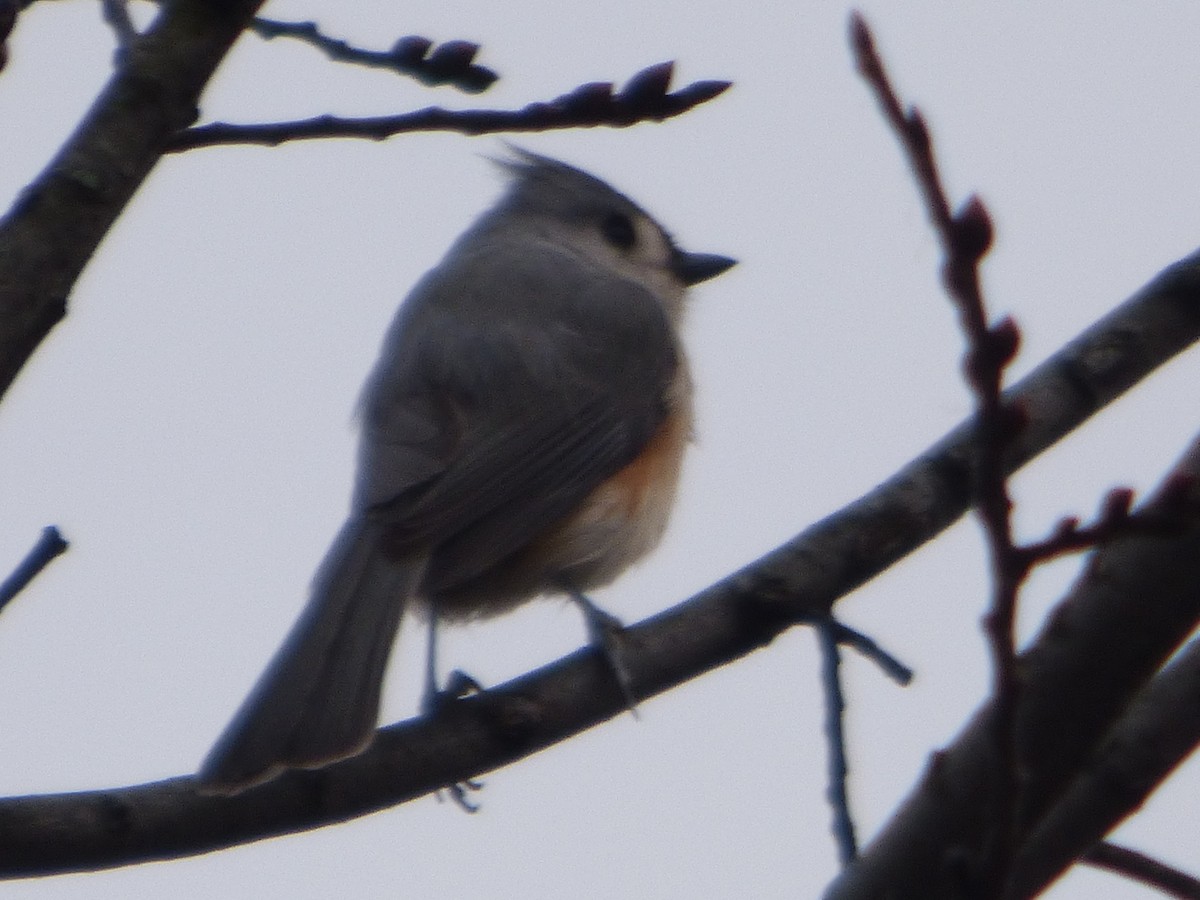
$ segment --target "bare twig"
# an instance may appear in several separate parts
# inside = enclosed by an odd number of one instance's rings
[[[248,28],[264,39],[284,37],[300,40],[316,48],[333,60],[367,67],[383,69],[412,77],[430,86],[450,85],[468,93],[479,93],[489,88],[499,77],[493,70],[474,63],[480,45],[461,40],[449,41],[435,46],[434,42],[419,36],[403,36],[387,51],[373,51],[352,46],[348,42],[325,35],[314,22],[288,22],[256,17]]]
[[[906,687],[913,678],[912,670],[882,648],[871,638],[845,625],[829,614],[803,622],[812,626],[817,636],[822,661],[821,674],[825,714],[825,737],[827,749],[827,782],[826,796],[832,812],[831,828],[841,865],[846,866],[856,858],[858,851],[856,831],[849,803],[846,741],[844,724],[846,707],[841,678],[841,646],[849,646],[874,663],[899,684]]]
[[[1091,549],[1117,537],[1133,533],[1148,534],[1168,534],[1176,532],[1187,525],[1195,510],[1188,508],[1189,485],[1181,481],[1166,485],[1155,507],[1132,512],[1133,491],[1127,488],[1116,488],[1107,493],[1095,522],[1083,526],[1076,517],[1064,517],[1047,538],[1011,548],[1017,563],[1027,572],[1040,563],[1065,555]]]
[[[1200,880],[1133,849],[1108,842],[1103,842],[1090,849],[1080,860],[1086,864],[1118,873],[1181,900],[1200,900]]]
[[[1015,626],[1019,587],[1029,572],[1029,562],[1016,550],[1012,535],[1011,508],[1003,456],[1021,431],[1021,419],[1002,399],[1003,376],[1020,343],[1016,324],[1007,319],[990,326],[979,277],[979,264],[992,244],[993,232],[990,217],[980,198],[971,197],[958,212],[952,212],[938,170],[928,129],[922,115],[914,107],[904,110],[890,82],[865,20],[857,12],[851,19],[852,41],[860,71],[875,93],[887,119],[902,142],[945,255],[942,272],[944,285],[957,310],[968,345],[964,362],[965,373],[975,398],[979,437],[973,491],[975,505],[986,536],[993,575],[991,605],[984,624],[992,657],[994,708],[993,727],[998,754],[997,777],[1004,781],[997,795],[1001,808],[994,810],[996,824],[994,845],[989,855],[994,874],[1005,872],[1015,847],[1020,787],[1014,733],[1020,686],[1016,665]],[[1001,891],[1002,878],[987,880]]]
[[[615,92],[612,83],[588,83],[554,100],[530,104],[519,110],[449,110],[434,106],[408,113],[381,117],[343,118],[328,115],[302,120],[252,125],[216,123],[184,129],[167,142],[167,153],[218,145],[253,144],[273,146],[289,141],[336,138],[354,138],[380,140],[406,132],[449,131],[473,135],[507,132],[524,132],[599,126],[624,127],[645,121],[660,121],[677,116],[721,94],[732,85],[726,81],[699,81],[675,91],[669,90],[674,65],[669,62],[649,67],[633,77],[621,91]]]
[[[4,581],[0,583],[0,611],[44,569],[52,560],[67,550],[68,544],[55,526],[47,526],[42,532],[38,541],[24,559]]]
[[[840,646],[849,646],[883,670],[890,678],[902,686],[910,684],[914,676],[913,670],[883,648],[871,638],[830,617],[823,617],[812,622],[815,628],[828,632]]]
[[[840,678],[841,657],[838,636],[831,622],[815,625],[822,658],[822,681],[825,697],[826,729],[826,741],[828,748],[828,777],[827,796],[833,813],[832,830],[838,850],[839,859],[843,866],[848,865],[857,855],[857,842],[853,820],[850,810],[847,787],[848,769],[845,747],[844,721],[845,701]]]
[[[825,702],[828,783],[827,795],[833,815],[832,830],[838,850],[839,860],[845,867],[857,856],[857,840],[848,797],[848,769],[845,745],[845,699],[841,681],[841,646],[850,646],[878,666],[890,677],[904,687],[914,678],[912,670],[882,648],[871,638],[845,625],[829,614],[807,621],[816,632],[821,653],[822,665],[821,678]]]

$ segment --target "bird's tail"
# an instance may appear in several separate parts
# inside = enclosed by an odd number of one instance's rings
[[[357,753],[369,742],[377,722],[383,675],[405,605],[416,589],[423,571],[421,562],[390,559],[380,550],[378,526],[352,518],[342,529],[316,575],[311,598],[283,645],[201,766],[196,778],[201,792],[230,795],[267,780],[285,768],[313,768]]]

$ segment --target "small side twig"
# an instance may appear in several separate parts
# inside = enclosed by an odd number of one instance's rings
[[[913,670],[880,646],[875,640],[831,617],[815,620],[814,625],[821,631],[828,631],[840,646],[849,646],[876,665],[895,682],[902,686],[910,684],[914,676]]]
[[[838,850],[839,859],[844,867],[857,857],[858,849],[854,823],[849,804],[848,789],[848,771],[844,725],[846,706],[841,681],[841,646],[849,646],[877,665],[890,677],[904,687],[913,679],[913,671],[867,636],[845,625],[830,615],[809,620],[818,637],[822,663],[821,677],[825,702],[828,781],[827,795],[832,811],[832,830]]]
[[[1134,491],[1123,487],[1112,489],[1103,500],[1097,517],[1091,524],[1081,524],[1077,517],[1064,517],[1047,538],[1012,547],[1015,563],[1024,569],[1022,577],[1039,564],[1065,555],[1095,548],[1113,539],[1136,533],[1166,535],[1178,533],[1196,513],[1195,504],[1190,498],[1191,485],[1184,479],[1176,479],[1164,486],[1153,505],[1133,512]]]
[[[1130,879],[1154,888],[1170,896],[1187,900],[1200,900],[1200,880],[1136,850],[1108,842],[1103,842],[1096,845],[1081,857],[1081,861],[1089,865],[1118,873]]]
[[[847,787],[848,769],[845,747],[844,721],[845,699],[841,684],[840,671],[841,660],[840,643],[834,621],[816,624],[816,632],[821,651],[822,663],[822,682],[825,694],[826,736],[828,747],[828,780],[827,795],[832,811],[831,829],[838,849],[839,860],[844,868],[857,857],[858,849],[855,828],[850,810]]]
[[[726,81],[698,81],[674,91],[669,90],[674,64],[669,62],[652,66],[635,75],[620,92],[610,83],[588,83],[552,101],[532,103],[518,110],[451,110],[433,106],[405,114],[360,118],[344,118],[326,115],[303,120],[251,125],[216,123],[181,130],[168,143],[165,151],[169,153],[219,145],[248,144],[275,146],[289,141],[336,138],[381,140],[401,133],[447,131],[473,135],[541,131],[594,126],[625,127],[644,121],[661,121],[679,115],[725,92],[732,84]]]
[[[47,526],[42,532],[38,541],[25,558],[0,585],[0,611],[55,558],[63,553],[68,547],[68,543],[55,526]]]
[[[488,89],[500,77],[496,72],[473,62],[481,47],[477,44],[461,40],[448,41],[438,45],[426,38],[414,35],[399,38],[388,51],[374,51],[356,47],[343,40],[323,34],[315,22],[290,22],[256,17],[251,23],[250,30],[265,40],[282,37],[299,40],[316,48],[335,61],[390,71],[412,77],[429,86],[451,86],[468,93],[479,93]]]

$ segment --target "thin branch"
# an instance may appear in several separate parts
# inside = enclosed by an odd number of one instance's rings
[[[515,681],[452,704],[435,717],[382,728],[365,754],[321,771],[288,775],[232,798],[200,797],[188,777],[131,788],[0,800],[0,878],[105,868],[202,852],[364,815],[488,772],[624,712],[626,703],[600,659],[585,649]],[[630,667],[641,698],[654,695],[755,650],[794,624],[827,615],[836,601],[953,523],[967,509],[974,430],[965,422],[913,463],[862,498],[704,592],[625,631]],[[1012,470],[1019,467],[1200,335],[1200,253],[1175,265],[1012,388],[1006,398],[1023,406],[1029,424],[1005,461]],[[1060,630],[1068,637],[1089,636],[1088,627],[1114,629],[1110,618],[1082,610],[1082,624]],[[915,853],[918,886],[944,861]],[[1148,640],[1167,627],[1142,615],[1138,638]],[[1128,644],[1128,611],[1115,612],[1121,640]],[[1110,650],[1103,642],[1083,658],[1102,661]],[[1160,612],[1187,613],[1187,602],[1161,604]],[[1072,685],[1097,676],[1091,670],[1064,676]],[[1117,572],[1143,572],[1134,559]],[[927,834],[919,821],[904,836]],[[934,817],[950,800],[939,793]],[[848,872],[856,873],[868,857],[860,857]],[[1200,544],[1186,558],[1200,562]],[[978,814],[978,800],[969,798],[969,810]],[[1155,591],[1139,592],[1139,605]]]
[[[1154,888],[1170,896],[1186,900],[1200,900],[1200,880],[1133,849],[1107,842],[1095,846],[1082,857],[1081,861],[1089,865],[1118,873],[1130,879]]]
[[[990,327],[978,267],[992,243],[993,230],[987,209],[977,197],[970,198],[960,211],[953,214],[938,169],[928,128],[918,109],[904,110],[891,84],[865,20],[856,12],[851,19],[852,42],[859,70],[873,90],[889,123],[902,142],[944,252],[943,283],[958,312],[967,343],[964,368],[974,396],[980,437],[973,490],[974,502],[986,537],[992,572],[992,598],[984,624],[992,659],[994,710],[992,722],[998,758],[995,775],[1002,782],[993,796],[998,799],[993,844],[985,853],[993,875],[979,879],[998,895],[1016,845],[1020,789],[1015,744],[1015,727],[1021,684],[1016,669],[1015,623],[1020,587],[1028,573],[1030,561],[1016,550],[1012,533],[1012,504],[1003,460],[1008,447],[1018,437],[1022,421],[1002,402],[1002,378],[1019,345],[1019,331],[1010,319]]]
[[[822,683],[825,702],[825,727],[828,779],[827,796],[832,812],[832,830],[842,866],[848,865],[857,855],[858,846],[848,795],[848,770],[844,722],[846,707],[841,680],[841,646],[849,646],[877,665],[890,677],[905,687],[913,678],[913,671],[879,646],[874,640],[842,623],[830,615],[807,622],[816,630],[822,661]]]
[[[839,620],[828,617],[798,624],[811,624],[819,630],[828,632],[840,646],[848,646],[854,649],[862,656],[875,664],[889,677],[902,687],[910,684],[914,676],[913,670],[883,648],[875,641],[866,635],[847,626]]]
[[[845,747],[844,717],[845,711],[845,700],[840,673],[841,658],[838,635],[830,624],[819,624],[815,627],[822,658],[822,682],[825,699],[825,727],[828,750],[828,777],[827,796],[833,815],[832,830],[838,850],[839,860],[844,867],[854,860],[858,852],[854,823],[850,810],[847,787],[848,769]]]
[[[1160,502],[1154,509],[1131,512],[1134,494],[1129,488],[1116,488],[1110,491],[1102,502],[1099,514],[1091,524],[1082,525],[1076,517],[1063,518],[1050,535],[1041,540],[1014,547],[1012,551],[1027,571],[1041,563],[1066,555],[1092,549],[1118,537],[1131,534],[1172,534],[1187,526],[1189,512],[1184,506],[1190,487],[1183,481],[1165,486]]]
[[[419,36],[403,36],[387,51],[373,51],[352,46],[348,42],[325,35],[315,22],[287,22],[259,17],[253,20],[248,28],[264,40],[285,37],[302,41],[316,48],[333,60],[407,75],[431,86],[449,85],[468,93],[480,93],[489,88],[500,76],[492,70],[473,62],[480,49],[478,44],[459,40],[445,42],[435,47],[434,42]]]
[[[24,559],[0,585],[0,612],[22,590],[52,561],[67,550],[68,544],[55,526],[47,526],[42,532],[38,541]]]
[[[697,81],[673,92],[669,90],[674,64],[669,62],[649,67],[635,75],[619,93],[611,83],[589,83],[551,101],[533,103],[516,110],[449,110],[434,106],[404,114],[361,118],[343,118],[325,115],[303,120],[251,125],[216,123],[185,129],[170,139],[165,152],[176,152],[219,145],[244,144],[275,146],[288,141],[339,138],[381,140],[401,133],[447,131],[473,135],[539,131],[596,126],[625,127],[645,121],[662,121],[682,114],[724,93],[732,84],[726,81]]]
[[[874,640],[842,623],[830,615],[803,623],[814,626],[822,659],[821,681],[824,695],[828,782],[826,794],[832,813],[831,827],[841,864],[846,867],[857,856],[858,848],[856,832],[848,796],[848,769],[844,723],[846,706],[841,679],[841,646],[850,646],[877,665],[890,677],[902,685],[910,684],[913,671],[879,646]]]

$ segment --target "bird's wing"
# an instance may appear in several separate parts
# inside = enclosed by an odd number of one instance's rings
[[[416,290],[386,343],[383,358],[365,393],[358,502],[373,518],[388,523],[390,541],[433,548],[453,540],[455,560],[469,561],[470,570],[457,569],[454,580],[470,578],[524,546],[548,525],[569,514],[591,491],[635,458],[669,414],[668,389],[680,364],[672,326],[659,300],[639,284],[586,266],[565,254],[549,259],[500,248],[494,253],[472,255],[448,270],[436,269]],[[456,289],[463,284],[479,286],[467,292]]]

